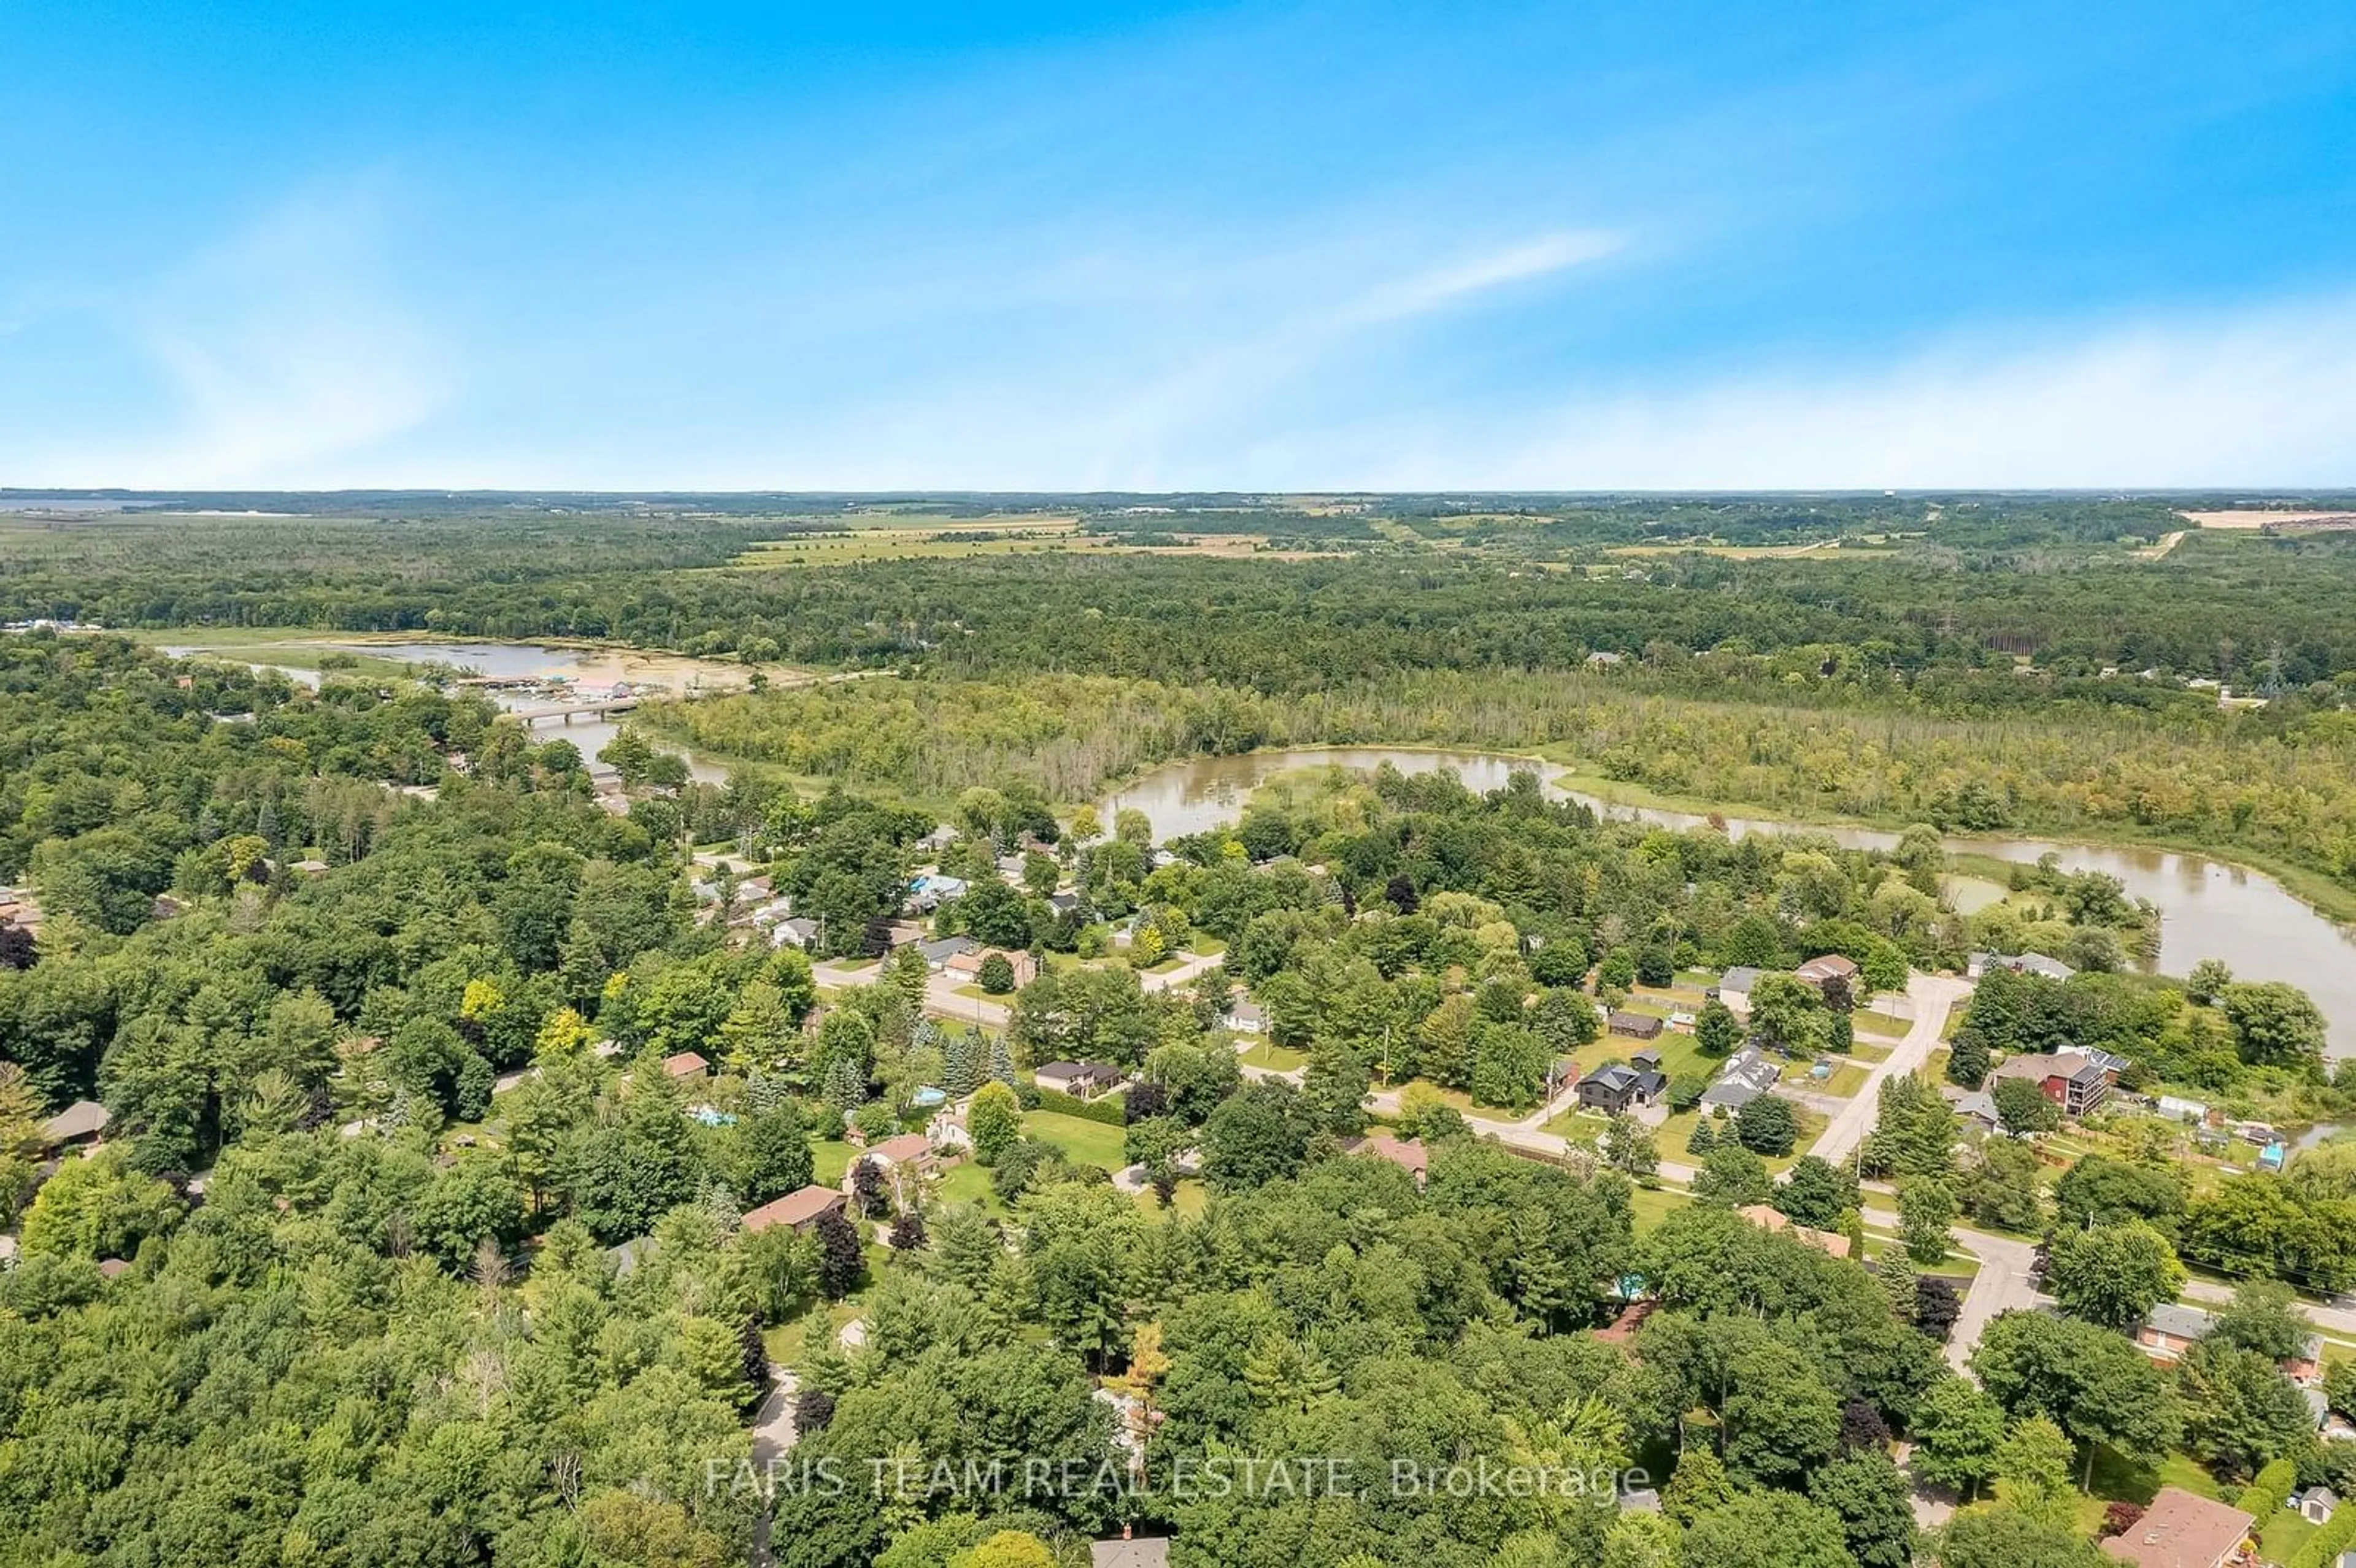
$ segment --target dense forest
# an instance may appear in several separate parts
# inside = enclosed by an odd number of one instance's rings
[[[2213,843],[2356,884],[2347,539],[2190,538],[2153,560],[2167,506],[2078,498],[892,498],[941,526],[1055,507],[1076,522],[1070,550],[789,570],[730,566],[760,539],[838,528],[861,498],[471,498],[231,497],[296,517],[90,517],[0,527],[0,616],[591,636],[873,673],[655,708],[597,763],[450,681],[323,668],[318,685],[49,626],[0,635],[0,884],[28,888],[39,924],[0,931],[0,1563],[714,1568],[1075,1568],[1124,1528],[1167,1541],[1178,1568],[2086,1568],[2163,1477],[2277,1508],[2295,1484],[2356,1488],[2356,1445],[2326,1441],[2289,1374],[2309,1329],[2292,1291],[2356,1288],[2356,1159],[2328,1143],[2274,1178],[2224,1176],[2193,1127],[2148,1115],[2075,1126],[2006,1064],[2064,1050],[2117,1052],[2121,1095],[2199,1094],[2229,1117],[2344,1117],[2356,1093],[2304,995],[2203,965],[2182,981],[2134,974],[2158,921],[2108,877],[2023,866],[2000,903],[1958,913],[1937,828],[2083,827]],[[1540,752],[1608,782],[1918,826],[1889,851],[1605,820],[1522,774],[1485,795],[1446,775],[1288,773],[1225,827],[1161,844],[1135,812],[1097,820],[1103,782],[1166,757],[1301,741],[1440,741]],[[1991,972],[1918,1072],[1890,1072],[1853,1161],[1804,1151],[1903,1029],[1874,999],[1980,952],[2046,954],[2075,973]],[[1627,1064],[1626,1008],[1676,1008],[1657,1116],[1545,1117],[1564,1074]],[[2191,1263],[2244,1283],[2198,1348],[2162,1366],[2127,1337]],[[2054,1311],[2003,1312],[1963,1333],[1971,1227],[2030,1246]],[[1087,539],[1242,533],[1317,544],[1314,559],[1090,554]],[[901,924],[920,867],[945,879],[925,933],[990,953],[960,988]],[[1737,1051],[1766,1059],[1780,1090],[1712,1115],[1700,1097]],[[706,784],[643,743],[651,733],[757,764]],[[1047,1063],[1104,1063],[1125,1086],[1092,1101],[1035,1079]],[[2276,700],[2237,712],[2180,678],[2265,683]],[[948,1142],[939,1166],[887,1156],[910,1133]],[[2320,1393],[2356,1415],[2356,1379],[2334,1358]],[[1521,1117],[1567,1129],[1537,1147],[1494,1136]],[[1804,985],[1790,970],[1837,955],[1855,978]],[[1807,559],[1710,550],[1841,540]],[[1758,969],[1740,1021],[1715,985]],[[1956,1511],[1926,1531],[1913,1507],[1924,1487]]]
[[[1655,647],[1844,661],[1890,679],[2010,666],[2009,652],[2034,654],[2040,668],[2091,676],[2108,665],[2294,692],[2356,670],[2356,631],[2340,611],[2356,573],[2356,535],[2194,538],[2156,560],[2098,533],[2145,541],[2172,517],[2148,502],[2008,507],[2002,528],[1961,510],[1870,549],[1801,559],[1682,551],[1556,561],[1519,519],[1497,536],[1370,546],[1292,562],[1195,555],[1106,556],[1074,548],[1012,557],[890,560],[837,569],[724,565],[755,542],[843,526],[842,518],[660,513],[187,518],[143,514],[9,523],[0,535],[0,620],[43,616],[130,626],[288,625],[481,635],[609,637],[649,646],[827,665],[920,663],[955,674],[1062,669],[1291,692],[1408,669],[1542,669]],[[1183,530],[1184,519],[1148,516],[1156,531]]]
[[[935,798],[952,795],[973,777],[1023,777],[1057,800],[1085,800],[1142,768],[1175,758],[1291,745],[1401,742],[1502,749],[1547,755],[1602,785],[1626,782],[1709,809],[1747,807],[1800,818],[1932,824],[1959,833],[2028,831],[2154,837],[2320,871],[2356,906],[2356,728],[2343,711],[2312,711],[2300,720],[2222,712],[2211,703],[2078,706],[2062,688],[2009,678],[2000,690],[2017,699],[2039,686],[2051,705],[2040,713],[1946,712],[1924,706],[1933,682],[1885,704],[1862,692],[1794,692],[1761,671],[1767,699],[1744,702],[1682,697],[1678,658],[1664,668],[1547,674],[1405,673],[1296,695],[1064,674],[997,680],[939,678],[864,682],[718,698],[653,710],[644,720],[659,731],[718,755]]]

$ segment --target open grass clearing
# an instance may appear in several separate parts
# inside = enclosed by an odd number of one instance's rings
[[[1057,1147],[1073,1163],[1097,1167],[1108,1171],[1120,1169],[1128,1163],[1124,1157],[1125,1134],[1121,1127],[1055,1112],[1041,1110],[1026,1113],[1022,1120],[1026,1134]]]
[[[1305,1052],[1279,1046],[1263,1038],[1256,1040],[1238,1057],[1241,1062],[1248,1067],[1279,1072],[1290,1072],[1305,1067],[1309,1059]]]
[[[1211,1194],[1206,1185],[1198,1179],[1189,1178],[1181,1180],[1174,1190],[1171,1206],[1164,1210],[1151,1186],[1142,1189],[1135,1195],[1140,1207],[1151,1216],[1174,1215],[1184,1218],[1197,1218],[1207,1210]]]

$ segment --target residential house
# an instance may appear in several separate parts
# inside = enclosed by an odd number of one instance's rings
[[[1779,1211],[1767,1204],[1754,1204],[1739,1209],[1738,1213],[1750,1223],[1772,1233],[1787,1234],[1833,1257],[1845,1258],[1849,1255],[1850,1246],[1847,1236],[1796,1224]]]
[[[911,1203],[910,1183],[933,1174],[938,1168],[938,1157],[926,1134],[913,1132],[901,1134],[868,1147],[861,1157],[873,1164],[893,1186],[895,1206],[905,1210]],[[845,1189],[849,1190],[851,1178],[850,1169],[845,1172]]]
[[[1013,984],[1018,987],[1029,983],[1037,975],[1037,963],[1028,953],[992,948],[958,954],[948,959],[942,967],[944,973],[964,983],[978,983],[983,965],[993,955],[1007,958],[1013,976]]]
[[[863,1156],[888,1169],[909,1168],[921,1169],[929,1168],[936,1162],[931,1145],[923,1133],[909,1132],[898,1135],[869,1147]]]
[[[1400,1140],[1390,1133],[1376,1130],[1363,1137],[1345,1141],[1344,1152],[1365,1154],[1387,1160],[1409,1173],[1419,1188],[1424,1186],[1428,1171],[1428,1151],[1420,1139]]]
[[[1975,952],[1967,955],[1966,977],[1976,981],[1992,970],[2002,969],[2017,974],[2029,974],[2058,981],[2067,980],[2076,974],[2075,969],[2057,959],[2034,952],[2013,955],[1985,952]]]
[[[1716,1078],[1701,1096],[1698,1104],[1705,1114],[1723,1106],[1730,1115],[1773,1087],[1781,1078],[1782,1066],[1756,1047],[1748,1044],[1729,1058]]]
[[[969,937],[958,935],[919,942],[916,947],[931,971],[941,972],[951,959],[962,955],[980,952],[981,945]]]
[[[1614,1061],[1580,1079],[1577,1091],[1580,1107],[1615,1115],[1634,1106],[1653,1104],[1665,1091],[1668,1080],[1658,1070],[1643,1071]]]
[[[1091,1568],[1169,1568],[1169,1539],[1161,1537],[1133,1537],[1128,1525],[1124,1525],[1122,1537],[1112,1540],[1098,1541],[1091,1543]]]
[[[2018,1052],[1995,1069],[1990,1080],[2019,1078],[2037,1083],[2043,1093],[2071,1117],[2086,1115],[2102,1104],[2128,1063],[2126,1059],[2097,1050],[2064,1050],[2048,1054]]]
[[[932,873],[916,879],[910,885],[909,906],[922,912],[931,912],[943,902],[962,896],[969,887],[964,879]]]
[[[1076,891],[1060,891],[1048,895],[1047,901],[1053,912],[1058,917],[1077,914],[1081,904],[1080,895]]]
[[[675,1079],[704,1076],[710,1072],[711,1063],[699,1053],[691,1051],[676,1053],[664,1059],[661,1068],[667,1076]]]
[[[2254,1525],[2254,1515],[2170,1485],[2161,1488],[2139,1520],[2126,1531],[2101,1542],[2103,1553],[2141,1568],[2222,1568],[2239,1558]]]
[[[2203,1309],[2170,1302],[2156,1305],[2135,1331],[2136,1343],[2157,1360],[2170,1363],[2179,1359],[2195,1343],[2205,1338],[2213,1327],[2213,1317]]]
[[[790,946],[805,950],[814,947],[818,940],[819,928],[817,922],[808,917],[794,917],[778,921],[772,931],[771,941],[773,946]]]
[[[2147,1354],[2163,1362],[2173,1362],[2212,1330],[2215,1318],[2202,1308],[2177,1303],[2164,1303],[2155,1307],[2135,1331],[2135,1340]],[[2307,1389],[2319,1385],[2322,1371],[2323,1342],[2319,1335],[2309,1335],[2294,1353],[2278,1361],[2279,1370],[2293,1381]]]
[[[1646,1040],[1657,1039],[1665,1029],[1665,1020],[1658,1016],[1622,1010],[1610,1014],[1607,1027],[1610,1033]]]
[[[1120,1085],[1125,1076],[1122,1068],[1105,1062],[1052,1061],[1039,1067],[1033,1074],[1034,1083],[1040,1090],[1062,1093],[1082,1100],[1090,1100]]]
[[[1966,1090],[1953,1084],[1942,1084],[1941,1091],[1960,1117],[1977,1124],[1985,1132],[2001,1131],[2001,1117],[1991,1094],[1986,1090]]]
[[[1727,1007],[1739,1014],[1747,1015],[1751,1009],[1751,997],[1762,976],[1762,970],[1750,966],[1736,966],[1726,971],[1711,993]]]
[[[42,1132],[45,1144],[51,1148],[93,1146],[101,1141],[111,1120],[111,1114],[105,1106],[93,1101],[78,1100],[43,1124]]]
[[[43,912],[38,901],[29,891],[0,885],[0,923],[13,924],[37,935],[43,921]]]
[[[843,1211],[847,1205],[847,1196],[840,1190],[810,1184],[744,1213],[741,1225],[745,1232],[756,1233],[780,1225],[801,1232],[809,1230],[824,1213]]]
[[[1831,981],[1839,980],[1854,988],[1858,983],[1858,967],[1854,961],[1840,954],[1827,954],[1809,960],[1800,965],[1794,973],[1796,979],[1821,992]]]
[[[1267,1017],[1264,1009],[1258,1004],[1246,997],[1230,1003],[1224,1017],[1224,1025],[1233,1032],[1256,1036],[1263,1034],[1267,1028]]]

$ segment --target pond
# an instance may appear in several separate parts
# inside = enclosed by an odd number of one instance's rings
[[[1961,837],[1945,840],[1949,850],[2030,864],[2051,852],[2070,870],[2099,870],[2119,878],[2130,897],[2150,900],[2162,912],[2159,970],[2180,976],[2202,957],[2221,958],[2244,980],[2285,980],[2306,989],[2328,1019],[2332,1057],[2356,1055],[2356,930],[2337,925],[2261,873],[2233,864],[2171,850],[2077,844],[2042,839]],[[1371,771],[1387,763],[1409,774],[1453,768],[1468,787],[1482,793],[1503,786],[1513,772],[1535,770],[1547,778],[1555,770],[1535,759],[1474,752],[1375,747],[1296,749],[1187,760],[1157,769],[1111,795],[1099,810],[1108,828],[1119,809],[1141,809],[1151,822],[1157,841],[1235,821],[1251,792],[1280,773],[1314,765]],[[1890,848],[1899,841],[1896,832],[1853,827],[1823,827],[1729,816],[1720,817],[1730,834],[1804,832],[1825,835],[1849,848]],[[1639,820],[1680,829],[1704,826],[1708,818],[1695,814],[1612,804],[1547,783],[1548,796],[1580,801],[1605,816]],[[1988,884],[1958,880],[1959,904],[1968,909],[1987,901]]]

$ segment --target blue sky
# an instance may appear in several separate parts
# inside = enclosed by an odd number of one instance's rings
[[[917,5],[128,4],[22,0],[0,10],[0,483],[18,485],[976,488],[1622,487],[2356,484],[2356,7],[2338,4],[1732,5]]]

